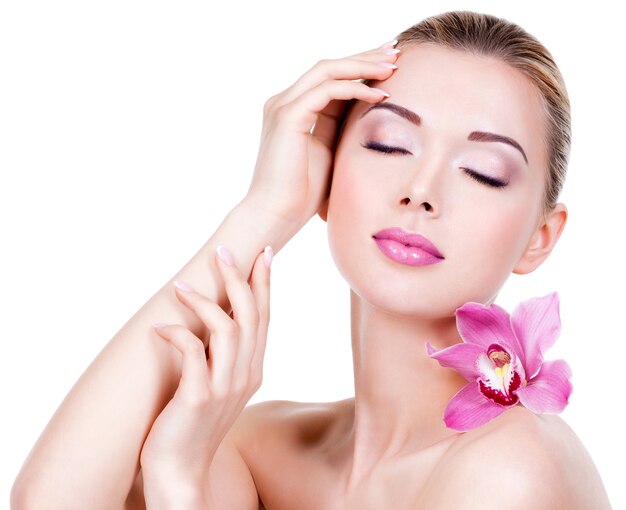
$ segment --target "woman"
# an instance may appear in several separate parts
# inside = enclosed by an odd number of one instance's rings
[[[495,484],[494,508],[609,508],[601,480],[583,445],[561,419],[514,406],[480,426],[462,433],[446,427],[442,417],[449,402],[468,382],[459,372],[444,369],[428,355],[427,343],[439,350],[460,343],[455,311],[470,301],[490,305],[510,273],[524,274],[533,271],[550,255],[567,221],[567,207],[556,202],[564,177],[569,149],[569,106],[563,80],[545,48],[513,24],[485,15],[457,12],[431,17],[399,34],[397,42],[342,59],[321,61],[289,88],[266,102],[260,152],[249,191],[198,254],[165,286],[121,329],[78,381],[38,440],[16,481],[12,497],[15,508],[262,508],[487,508]],[[316,213],[327,222],[331,254],[351,289],[352,340],[356,397],[322,406],[270,401],[245,407],[260,385],[269,317],[270,258]],[[400,228],[429,247],[409,248],[384,240],[392,228]]]

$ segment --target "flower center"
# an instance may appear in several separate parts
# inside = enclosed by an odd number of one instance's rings
[[[499,404],[509,406],[518,403],[518,397],[513,392],[520,387],[522,383],[520,375],[513,369],[512,357],[505,348],[498,344],[491,344],[488,349],[487,354],[482,354],[477,361],[477,367],[481,376],[478,382],[481,392],[488,398]]]

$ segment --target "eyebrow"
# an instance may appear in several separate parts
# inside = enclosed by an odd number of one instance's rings
[[[376,109],[387,109],[414,124],[420,126],[422,121],[420,116],[416,113],[406,108],[394,103],[383,101],[385,102],[376,103],[369,107],[366,111],[361,114],[359,118],[363,118],[369,112]],[[528,164],[528,159],[523,149],[519,143],[510,137],[493,133],[478,131],[473,131],[468,135],[468,140],[472,141],[493,142],[500,142],[505,143],[519,150],[523,156],[526,163]]]

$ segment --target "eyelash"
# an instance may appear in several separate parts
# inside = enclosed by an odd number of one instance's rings
[[[387,146],[373,141],[361,145],[365,148],[385,153],[391,154],[396,153],[407,154],[411,154],[411,152],[407,150],[400,148]]]
[[[461,167],[469,177],[483,184],[496,188],[500,188],[504,187],[509,183],[480,174],[469,168]],[[388,146],[372,141],[365,144],[361,144],[364,148],[388,154],[393,154],[397,153],[402,154],[411,154],[411,152],[407,150],[395,147]]]
[[[500,188],[505,187],[508,183],[480,174],[472,170],[467,168],[461,167],[466,173],[470,177],[479,182],[495,188]]]

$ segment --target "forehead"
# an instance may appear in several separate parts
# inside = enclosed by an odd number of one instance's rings
[[[390,101],[411,109],[421,116],[424,132],[457,134],[465,138],[469,132],[478,130],[497,133],[516,139],[524,148],[532,166],[544,165],[544,119],[541,97],[535,85],[521,72],[495,57],[478,55],[433,44],[420,44],[402,48],[396,63],[398,67],[388,79],[374,82],[370,86],[382,88],[391,94]],[[354,107],[354,120],[371,105],[359,100]]]

